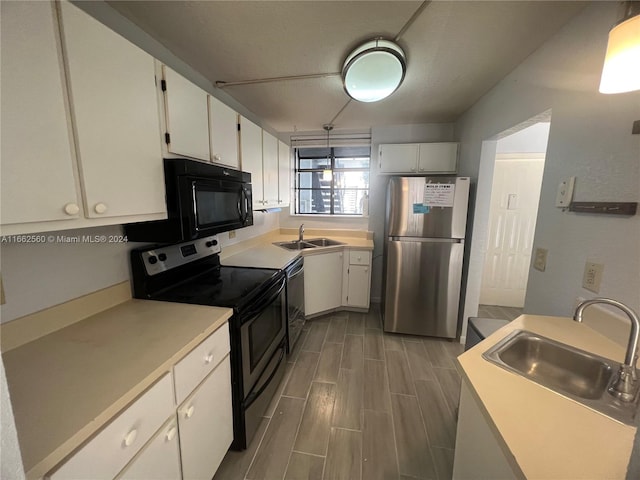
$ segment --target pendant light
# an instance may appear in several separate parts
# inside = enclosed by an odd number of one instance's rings
[[[609,34],[606,54],[599,91],[607,94],[628,92],[640,89],[640,1],[628,1],[624,2],[625,10],[623,17],[611,30]]]
[[[406,58],[403,50],[394,41],[377,38],[366,42],[354,50],[344,61],[342,72],[343,84],[346,92],[352,99],[362,102],[374,102],[382,100],[392,94],[400,85],[405,77],[406,69]]]
[[[327,133],[327,160],[330,167],[323,170],[323,181],[331,181],[332,179],[331,159],[330,142],[330,131],[334,128],[333,124],[323,124],[323,128]]]

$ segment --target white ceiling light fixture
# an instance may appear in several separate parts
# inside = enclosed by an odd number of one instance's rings
[[[628,1],[624,3],[625,11],[621,20],[610,30],[607,49],[599,90],[601,93],[610,94],[621,93],[640,90],[640,1]]]
[[[343,84],[346,92],[352,99],[362,102],[376,102],[388,97],[401,85],[406,73],[406,56],[401,47],[394,42],[380,38],[377,38],[366,42],[354,50],[345,60],[342,71]]]

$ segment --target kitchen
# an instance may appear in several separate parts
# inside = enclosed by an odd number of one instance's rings
[[[482,243],[479,216],[482,180],[491,174],[491,166],[484,159],[483,142],[496,140],[497,135],[551,108],[552,114],[547,166],[544,175],[539,216],[534,244],[550,251],[545,272],[531,270],[524,312],[545,315],[571,316],[576,296],[592,296],[580,286],[585,260],[607,265],[599,295],[616,298],[639,310],[640,237],[638,216],[620,219],[615,216],[581,215],[563,211],[553,206],[558,183],[573,174],[578,178],[574,198],[581,201],[637,201],[640,182],[638,173],[639,137],[631,135],[631,124],[640,117],[638,94],[602,95],[597,90],[608,31],[616,19],[615,5],[592,3],[581,10],[550,38],[502,79],[467,111],[445,123],[431,123],[425,119],[420,125],[404,126],[391,120],[371,126],[371,180],[368,218],[302,218],[289,214],[287,209],[279,213],[256,213],[253,226],[237,230],[235,238],[220,234],[223,251],[278,229],[294,229],[293,238],[304,221],[309,236],[312,230],[339,229],[374,232],[372,261],[371,296],[374,303],[381,300],[382,244],[385,177],[378,174],[377,144],[457,141],[461,144],[458,175],[471,177],[477,185],[474,224],[468,260],[466,299],[463,321],[474,315],[473,296],[477,295],[478,261],[474,256],[474,242]],[[2,306],[3,323],[129,280],[129,245],[116,242],[98,245],[89,243],[32,245],[2,244],[2,272],[6,304]],[[213,94],[212,80],[207,80],[141,29],[130,23],[108,4],[97,2],[91,13]],[[73,231],[69,236],[86,234],[118,237],[122,232],[118,221],[113,225]],[[241,113],[249,113],[231,100],[228,104]],[[338,112],[336,107],[321,123],[328,121]],[[419,6],[413,3],[405,8],[409,14]],[[317,124],[304,130],[321,130]],[[400,24],[410,15],[404,15]]]

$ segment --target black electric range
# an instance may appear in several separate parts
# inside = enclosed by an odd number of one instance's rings
[[[261,268],[220,266],[218,237],[213,236],[180,244],[142,247],[131,252],[131,260],[134,296],[144,299],[233,308],[234,313],[229,322],[231,349],[230,357],[234,424],[234,439],[232,448],[241,450],[245,448],[255,433],[284,372],[284,360],[288,342],[287,323],[286,274],[283,270]]]

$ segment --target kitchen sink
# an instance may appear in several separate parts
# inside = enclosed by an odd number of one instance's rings
[[[305,242],[311,244],[315,246],[322,247],[341,245],[345,245],[343,244],[345,243],[334,240],[327,238],[319,238],[315,239],[305,240]]]
[[[314,248],[317,246],[305,241],[289,241],[287,242],[276,242],[272,245],[274,245],[290,250],[301,250],[310,248]]]
[[[516,330],[482,355],[486,360],[545,387],[626,424],[633,424],[638,404],[638,397],[632,402],[622,402],[607,392],[615,378],[615,373],[619,367],[619,363],[556,341],[524,330]]]

